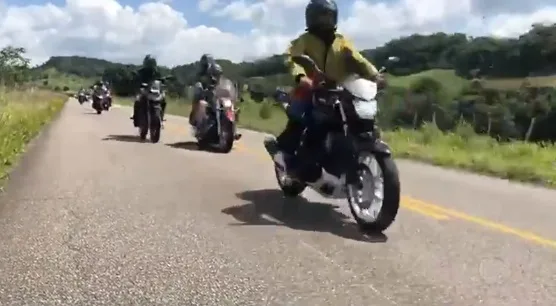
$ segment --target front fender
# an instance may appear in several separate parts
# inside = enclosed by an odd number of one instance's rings
[[[372,154],[373,152],[375,155],[390,156],[392,155],[391,149],[387,143],[380,139],[378,139],[374,142]]]
[[[392,151],[388,144],[382,140],[380,139],[369,140],[371,139],[364,141],[359,143],[359,145],[360,149],[368,151],[377,156],[390,156],[392,155]]]

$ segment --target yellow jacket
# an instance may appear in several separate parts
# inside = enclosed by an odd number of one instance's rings
[[[341,34],[337,34],[335,39],[331,46],[327,50],[323,41],[312,34],[306,32],[291,42],[290,46],[287,51],[286,65],[289,67],[290,72],[294,78],[300,75],[306,75],[304,68],[294,63],[291,59],[292,56],[307,55],[313,59],[317,65],[331,81],[340,82],[353,73],[357,73],[362,77],[368,79],[374,78],[378,73],[376,67],[365,58],[357,51],[352,43]],[[349,57],[346,57],[346,53],[349,49],[353,61],[348,61]],[[353,67],[348,67],[349,62],[353,63]]]

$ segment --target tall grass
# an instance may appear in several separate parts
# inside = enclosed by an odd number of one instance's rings
[[[383,133],[386,139],[393,148],[396,155],[400,157],[420,160],[441,166],[464,169],[508,179],[541,184],[556,187],[556,147],[551,144],[538,144],[519,141],[501,143],[490,137],[477,135],[473,131],[472,127],[467,124],[460,124],[454,132],[444,133],[430,123],[419,130],[400,130]]]
[[[62,107],[67,97],[63,95],[47,91],[35,90],[25,90],[23,91],[0,88],[0,180],[5,179],[9,170],[16,162],[18,157],[25,149],[26,144],[39,132],[44,125],[50,121],[53,117]]]

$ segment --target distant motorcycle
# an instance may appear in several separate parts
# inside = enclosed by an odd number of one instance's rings
[[[82,104],[88,101],[88,98],[86,94],[84,93],[86,92],[80,92],[77,97],[77,99],[80,105],[81,104]]]
[[[138,113],[136,114],[138,122],[139,133],[142,140],[146,139],[147,135],[150,131],[150,139],[153,144],[159,142],[161,136],[162,120],[162,104],[165,99],[165,94],[163,90],[163,80],[156,80],[150,84],[142,84],[141,89],[142,92],[138,98],[140,104]]]
[[[93,99],[92,107],[97,111],[97,114],[101,114],[103,110],[104,111],[109,111],[111,104],[111,97],[109,91],[105,88],[103,88],[93,93],[92,99]]]
[[[203,124],[203,131],[198,131],[193,127],[193,132],[194,136],[197,140],[199,148],[204,149],[208,147],[216,147],[221,153],[228,153],[232,150],[234,141],[239,139],[240,135],[236,133],[236,118],[240,110],[235,105],[237,101],[242,101],[238,97],[237,89],[232,81],[222,76],[218,83],[209,87],[204,89],[204,95],[208,104],[206,111],[207,115]]]

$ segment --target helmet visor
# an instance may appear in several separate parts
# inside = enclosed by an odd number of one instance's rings
[[[314,19],[314,25],[324,29],[330,29],[335,28],[337,24],[337,20],[336,16],[333,11],[328,10],[324,10],[316,14],[316,15]]]

